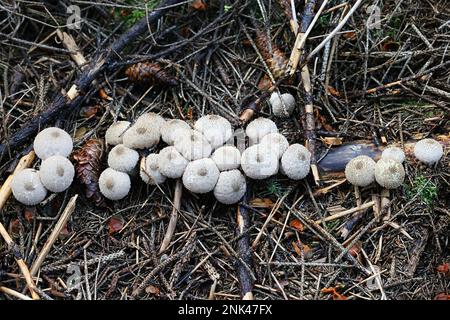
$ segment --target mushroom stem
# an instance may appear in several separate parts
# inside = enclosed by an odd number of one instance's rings
[[[164,252],[168,247],[170,243],[174,233],[177,222],[178,216],[178,212],[180,208],[181,203],[182,191],[182,184],[181,179],[177,179],[176,182],[173,201],[173,206],[168,227],[161,245],[159,252],[160,253]]]
[[[385,221],[390,219],[390,215],[391,211],[390,208],[388,208],[390,200],[390,190],[386,188],[383,188],[381,192],[381,212],[385,212],[383,211],[387,210],[385,217],[382,219],[385,220]]]
[[[355,197],[356,205],[357,207],[361,207],[361,196],[359,186],[355,185],[354,186]]]

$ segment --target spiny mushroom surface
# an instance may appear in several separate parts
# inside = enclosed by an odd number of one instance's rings
[[[280,159],[289,146],[289,144],[287,140],[282,134],[278,133],[270,133],[268,134],[262,138],[260,144],[266,146],[269,151],[269,152],[273,152],[277,154],[278,158]]]
[[[308,174],[310,170],[310,162],[311,154],[303,145],[299,144],[291,144],[286,150],[283,154],[281,158],[281,172],[287,176],[291,179],[295,180],[299,180],[305,178]]]
[[[211,145],[212,149],[218,148],[231,138],[233,134],[233,130],[229,121],[222,117],[217,115],[207,115],[200,118],[195,122],[194,129],[202,133],[206,138]]]
[[[375,178],[378,184],[382,186],[387,189],[393,189],[397,188],[402,185],[405,177],[405,171],[402,164],[393,160],[386,160],[380,159],[375,166]]]
[[[415,145],[414,150],[414,154],[417,159],[425,163],[430,165],[435,163],[439,161],[443,155],[443,148],[441,144],[437,141],[431,138],[427,138],[419,141]]]
[[[129,175],[125,173],[115,170],[111,168],[106,168],[100,175],[99,180],[99,184],[100,192],[107,198],[111,200],[120,200],[127,196],[129,192],[131,187],[131,183]]]
[[[166,176],[162,175],[159,168],[160,156],[161,155],[153,153],[148,155],[147,157],[143,157],[141,161],[140,170],[140,175],[142,179],[145,183],[153,185],[160,184],[164,183],[166,179]]]
[[[183,174],[188,163],[188,161],[179,153],[175,147],[170,146],[161,150],[159,154],[159,169],[161,173],[165,176],[169,178],[180,178]]]
[[[112,169],[123,172],[128,173],[132,172],[136,166],[139,159],[139,153],[133,149],[129,148],[122,144],[120,144],[111,149],[108,155],[108,164]]]
[[[214,188],[214,195],[218,201],[224,204],[233,204],[238,202],[244,195],[246,191],[246,182],[245,178],[239,170],[234,169],[229,171],[224,171],[220,173],[216,186]]]
[[[230,170],[239,168],[241,159],[241,153],[236,147],[229,145],[218,148],[211,157],[214,162],[215,162],[217,166],[220,171]]]
[[[175,142],[174,147],[182,154],[184,158],[191,161],[196,160],[203,158],[209,157],[211,154],[212,148],[210,144],[206,138],[200,131],[190,130],[190,132],[185,134],[176,141]]]
[[[126,130],[132,125],[129,121],[118,121],[114,123],[107,129],[107,130],[105,134],[105,142],[109,145],[115,145],[122,144],[123,142],[123,135]]]
[[[272,92],[271,96],[269,101],[271,105],[273,114],[278,117],[289,117],[292,113],[295,107],[296,101],[295,103],[295,98],[289,93],[279,94],[276,92]]]
[[[74,167],[72,163],[66,158],[62,156],[56,155],[57,156],[52,156],[43,161],[40,168],[39,175],[41,181],[45,188],[52,192],[56,193],[64,191],[70,186],[73,180],[75,173]]]
[[[171,146],[182,137],[186,135],[186,134],[192,130],[189,124],[182,120],[176,119],[172,119],[166,121],[161,127],[161,137],[164,142]]]
[[[73,147],[73,143],[72,139],[69,134],[65,131],[59,128],[55,127],[51,127],[45,129],[38,133],[34,140],[33,146],[36,154],[40,159],[44,160],[49,157],[55,155],[60,155],[64,157],[68,157],[72,151]]]
[[[246,149],[242,154],[241,161],[241,165],[242,169],[247,176],[253,179],[264,179],[276,174],[279,168],[279,163],[277,154],[269,152],[265,146],[260,144],[256,144]]]
[[[351,184],[356,186],[363,187],[370,185],[374,181],[375,177],[375,161],[371,158],[365,155],[361,155],[354,158],[347,163],[345,170],[345,174],[346,178]]]
[[[394,146],[386,148],[382,153],[381,158],[381,159],[386,160],[393,160],[402,164],[405,159],[405,154],[402,149],[401,149],[397,147]]]
[[[133,149],[139,149],[150,148],[154,146],[159,143],[160,139],[160,131],[158,127],[153,125],[151,122],[141,121],[131,126],[123,135],[123,144],[127,147]]]
[[[12,192],[16,200],[26,205],[32,206],[37,204],[44,200],[46,196],[47,191],[40,179],[37,171],[33,169],[25,169],[14,175],[11,184]]]
[[[270,133],[277,133],[278,131],[276,124],[271,120],[263,117],[259,117],[248,124],[246,130],[246,134],[249,139],[249,145],[251,146],[259,143],[264,136]]]
[[[216,165],[212,159],[208,158],[203,158],[190,162],[187,166],[183,175],[183,185],[190,191],[196,193],[206,193],[213,190],[218,180],[220,173]]]

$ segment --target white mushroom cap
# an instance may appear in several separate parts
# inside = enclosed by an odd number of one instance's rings
[[[278,131],[275,123],[271,120],[263,117],[259,117],[248,124],[246,130],[246,134],[249,139],[249,144],[252,145],[259,143],[264,136],[268,134],[273,132],[277,133]]]
[[[213,190],[218,180],[220,172],[212,159],[208,158],[203,158],[190,162],[187,166],[183,175],[183,185],[190,191],[196,193],[206,193]]]
[[[269,133],[261,139],[260,144],[264,145],[268,148],[269,152],[273,152],[277,154],[278,158],[280,159],[289,146],[289,144],[287,140],[282,134],[278,133]]]
[[[12,192],[16,200],[26,205],[35,205],[39,203],[45,199],[47,191],[40,179],[37,171],[33,169],[25,169],[14,175],[11,184]]]
[[[291,115],[295,107],[296,102],[294,97],[289,93],[279,94],[277,92],[273,92],[271,96],[269,101],[271,105],[273,114],[278,117],[287,117]]]
[[[353,185],[363,187],[367,186],[373,182],[375,178],[374,172],[375,170],[375,161],[371,158],[365,155],[361,155],[354,158],[347,163],[345,170],[345,175],[347,180]]]
[[[300,144],[291,144],[286,150],[283,154],[281,160],[281,169],[280,171],[291,179],[295,180],[299,180],[305,178],[308,174],[310,170],[310,163],[311,155],[307,148]]]
[[[152,112],[148,112],[143,114],[136,119],[135,123],[146,124],[152,125],[154,127],[160,132],[162,125],[166,122],[163,117],[158,114]]]
[[[218,201],[224,204],[233,204],[238,202],[244,195],[246,191],[246,182],[245,178],[240,171],[235,169],[236,170],[225,171],[220,173],[219,178],[216,185],[214,189],[214,195]]]
[[[216,150],[211,157],[214,162],[215,162],[217,166],[220,171],[230,170],[239,168],[241,159],[241,154],[239,150],[235,147],[230,145],[230,146],[226,145],[226,146],[221,147]]]
[[[55,155],[60,155],[64,157],[68,157],[72,151],[73,147],[72,139],[69,134],[65,131],[59,128],[55,127],[51,127],[45,129],[38,133],[35,138],[33,147],[36,154],[40,159],[44,160],[49,157]]]
[[[402,149],[394,146],[386,148],[386,149],[382,152],[381,159],[385,160],[389,160],[390,159],[395,161],[401,163],[405,160],[405,154]]]
[[[161,126],[161,137],[163,141],[169,145],[174,145],[174,143],[186,134],[186,131],[190,131],[191,129],[189,125],[189,124],[182,120],[176,119],[172,119],[167,121]]]
[[[264,179],[271,176],[277,174],[279,167],[279,163],[277,154],[269,152],[265,146],[260,144],[252,146],[248,148],[242,153],[241,162],[241,166],[245,174],[249,177],[253,179]]]
[[[185,134],[176,141],[174,145],[175,147],[186,159],[191,161],[196,160],[203,158],[210,157],[212,149],[210,144],[206,138],[200,131],[190,130],[190,132]]]
[[[202,133],[206,138],[211,145],[213,149],[215,149],[221,146],[232,137],[233,131],[230,122],[226,119],[220,116],[216,115],[207,115],[198,119],[194,125],[194,129]]]
[[[179,153],[175,147],[170,146],[161,150],[159,154],[159,169],[161,173],[165,176],[169,178],[180,178],[183,174],[188,163],[188,161]]]
[[[378,183],[385,188],[390,189],[394,189],[402,185],[405,177],[405,171],[402,164],[393,160],[385,160],[381,159],[376,163],[375,168],[375,178]]]
[[[123,135],[126,130],[130,127],[131,123],[128,121],[118,121],[114,123],[106,130],[105,137],[106,144],[111,145],[115,145],[122,144],[123,142]]]
[[[151,122],[140,121],[131,126],[123,135],[123,144],[127,147],[133,149],[139,149],[150,148],[154,146],[159,143],[160,139],[160,129]]]
[[[57,155],[48,158],[42,162],[40,169],[39,174],[40,179],[45,188],[52,192],[61,192],[67,189],[71,184],[73,180],[75,173],[74,166],[67,158]]]
[[[166,176],[162,175],[159,168],[159,158],[160,158],[159,154],[154,153],[147,156],[148,157],[143,157],[141,161],[140,170],[140,175],[142,179],[145,183],[153,185],[160,184],[164,183],[166,179]]]
[[[131,187],[131,183],[129,175],[125,173],[115,170],[111,168],[106,168],[101,174],[99,178],[99,184],[100,192],[107,198],[111,200],[118,200],[122,199],[127,196],[129,192]]]
[[[123,172],[128,173],[132,172],[136,166],[139,159],[139,153],[134,150],[129,148],[122,144],[120,144],[111,149],[108,155],[108,164],[112,169]]]
[[[417,159],[427,164],[433,164],[439,161],[443,154],[443,148],[441,144],[437,141],[433,139],[428,138],[418,141],[414,148],[414,154]]]

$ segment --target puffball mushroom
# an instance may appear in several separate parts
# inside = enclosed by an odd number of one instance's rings
[[[216,165],[212,159],[208,158],[203,158],[190,162],[187,166],[183,175],[182,181],[184,186],[190,191],[194,193],[206,193],[213,190],[218,180],[220,173]]]
[[[72,139],[69,134],[65,131],[59,128],[55,127],[50,127],[45,129],[38,133],[34,140],[33,148],[36,154],[40,159],[44,160],[49,157],[55,155],[60,155],[64,157],[68,157],[72,151],[73,147]]]
[[[399,163],[403,163],[403,162],[405,159],[405,155],[402,149],[394,146],[393,147],[389,147],[387,148],[382,152],[381,159],[386,160],[393,160]]]
[[[287,140],[282,134],[278,133],[269,133],[262,138],[260,144],[266,146],[270,152],[273,152],[277,154],[278,158],[281,158],[283,154],[287,149],[289,146],[289,144]]]
[[[182,120],[176,119],[172,119],[167,121],[161,126],[161,137],[164,142],[171,146],[188,132],[190,132],[191,128],[190,128],[189,124]]]
[[[40,168],[39,175],[41,181],[45,188],[52,192],[61,192],[67,189],[71,184],[73,180],[75,173],[74,166],[67,158],[57,155],[50,157],[43,161]]]
[[[150,148],[159,143],[160,139],[160,129],[151,122],[140,121],[131,126],[123,135],[123,144],[127,147],[133,149],[139,149]]]
[[[414,150],[414,154],[417,159],[425,163],[430,165],[435,163],[439,161],[443,154],[443,148],[441,144],[437,141],[431,138],[427,138],[419,141],[415,145]]]
[[[159,132],[163,124],[166,122],[163,117],[158,114],[152,112],[148,112],[143,114],[136,119],[135,124],[149,124],[156,128]]]
[[[106,144],[111,145],[115,145],[122,144],[123,142],[123,135],[126,130],[132,125],[129,121],[118,121],[114,123],[107,129],[107,130],[105,134],[105,140]]]
[[[286,150],[283,154],[281,158],[281,170],[283,174],[294,180],[299,180],[305,178],[308,174],[310,170],[310,165],[311,153],[303,145],[299,144],[291,144]]]
[[[25,169],[14,175],[11,184],[12,192],[16,200],[24,204],[29,206],[38,204],[46,198],[47,191],[40,179],[37,171],[33,169]]]
[[[159,154],[159,169],[161,173],[165,176],[169,178],[180,178],[183,174],[188,163],[188,161],[179,153],[175,147],[170,146],[161,150]]]
[[[166,176],[162,175],[159,168],[160,159],[160,155],[154,153],[147,156],[148,157],[143,157],[141,161],[140,171],[140,175],[142,179],[145,183],[153,185],[160,184],[164,183],[166,179]]]
[[[277,92],[273,92],[270,97],[269,101],[271,105],[273,114],[278,117],[287,117],[291,115],[295,107],[296,101],[295,103],[295,99],[290,93],[278,94]]]
[[[361,155],[354,158],[350,160],[347,164],[345,168],[345,174],[346,178],[352,185],[360,187],[364,187],[370,185],[375,179],[375,161],[371,158],[365,155]]]
[[[276,134],[278,131],[276,124],[271,120],[266,118],[260,117],[248,123],[246,130],[246,134],[249,139],[249,145],[258,144],[265,135],[275,132]]]
[[[241,159],[241,153],[236,147],[232,146],[223,146],[214,151],[213,156],[212,154],[211,159],[215,162],[217,166],[220,171],[230,170],[239,168]]]
[[[380,159],[375,166],[375,178],[378,183],[382,186],[387,189],[394,189],[398,187],[403,183],[405,176],[405,171],[402,164],[393,160],[387,159],[389,160]]]
[[[239,170],[235,169],[228,171],[224,171],[220,173],[217,183],[214,189],[214,195],[218,201],[224,204],[233,204],[238,202],[244,195],[246,191],[246,182],[245,178]]]
[[[279,163],[277,154],[269,152],[266,146],[259,144],[252,146],[248,148],[242,153],[241,162],[241,166],[245,174],[249,177],[253,179],[264,179],[271,176],[277,174],[279,167]]]
[[[101,193],[107,198],[111,200],[118,200],[122,199],[127,196],[129,192],[131,187],[131,183],[129,175],[123,172],[118,171],[111,168],[107,168],[100,174],[99,181],[99,188]]]
[[[183,157],[190,161],[197,160],[203,158],[209,157],[211,154],[212,148],[210,144],[206,138],[200,131],[191,130],[181,137],[175,142],[174,147],[181,153]]]
[[[194,129],[202,133],[206,138],[211,145],[213,150],[221,146],[233,136],[233,131],[230,122],[226,119],[220,116],[216,115],[207,115],[200,118],[195,122]]]
[[[120,144],[111,149],[108,155],[108,164],[112,169],[123,172],[128,173],[132,172],[136,166],[139,159],[139,153],[134,150],[129,148],[122,144]]]

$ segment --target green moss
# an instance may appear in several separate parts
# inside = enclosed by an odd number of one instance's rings
[[[433,182],[422,175],[418,175],[414,180],[411,186],[407,185],[405,187],[406,195],[409,201],[417,195],[420,200],[425,204],[430,207],[432,207],[434,201],[437,197],[437,186]]]

